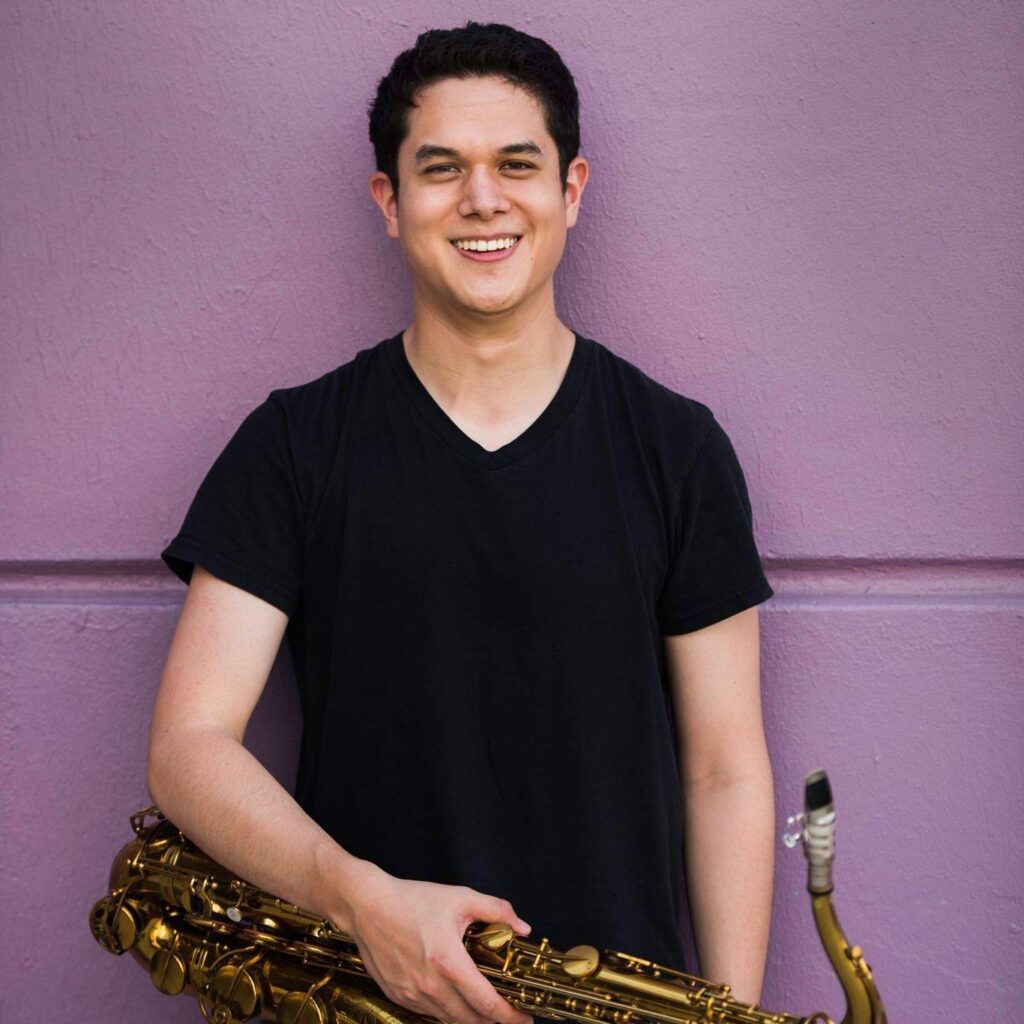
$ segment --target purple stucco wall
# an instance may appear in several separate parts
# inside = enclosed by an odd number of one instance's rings
[[[273,388],[312,379],[410,321],[409,277],[366,191],[372,164],[364,111],[378,77],[421,28],[506,18],[556,45],[579,81],[591,180],[558,277],[560,316],[673,387],[710,404],[731,434],[749,478],[759,541],[777,596],[762,608],[763,686],[780,821],[799,808],[803,774],[821,765],[831,773],[839,815],[836,906],[850,939],[864,947],[894,1022],[1015,1021],[1024,996],[1021,784],[1022,509],[1022,7],[1000,0],[821,3],[693,2],[502,4],[162,3],[11,0],[0,9],[0,133],[3,161],[0,320],[0,691],[3,800],[0,839],[0,1019],[98,1024],[199,1019],[195,1001],[160,996],[137,964],[104,954],[88,934],[87,917],[134,811],[145,805],[145,728],[183,590],[158,559],[211,460],[246,413]],[[810,920],[802,856],[779,845],[765,1007],[841,1015],[840,993]],[[298,710],[283,656],[246,741],[289,787],[297,756]]]

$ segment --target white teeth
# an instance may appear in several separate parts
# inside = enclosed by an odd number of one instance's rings
[[[454,244],[457,248],[473,251],[491,251],[509,248],[515,244],[516,239],[515,235],[510,237],[488,241],[455,241]]]

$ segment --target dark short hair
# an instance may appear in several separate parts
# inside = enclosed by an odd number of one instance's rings
[[[414,46],[397,55],[387,75],[379,82],[374,100],[369,107],[369,137],[374,148],[377,170],[387,173],[397,196],[399,186],[397,161],[398,149],[408,133],[408,111],[416,106],[417,92],[442,79],[495,75],[528,91],[543,107],[546,128],[558,147],[561,188],[566,189],[568,164],[578,155],[580,142],[578,94],[574,80],[557,51],[544,41],[501,23],[480,23],[469,20],[464,27],[425,30],[417,38]]]

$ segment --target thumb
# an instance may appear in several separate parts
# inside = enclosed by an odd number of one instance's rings
[[[518,935],[527,935],[531,930],[531,926],[519,917],[508,900],[478,893],[470,908],[477,920],[484,920],[488,922],[500,922],[508,924]]]

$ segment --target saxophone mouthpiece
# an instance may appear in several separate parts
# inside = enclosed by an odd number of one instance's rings
[[[809,774],[805,779],[805,807],[803,817],[804,826],[802,835],[804,850],[808,863],[808,890],[816,894],[827,894],[833,890],[832,866],[835,853],[835,822],[836,818],[828,776],[822,768]]]
[[[805,810],[808,815],[817,812],[831,809],[832,801],[832,793],[827,774],[822,768],[809,774],[805,781]]]

